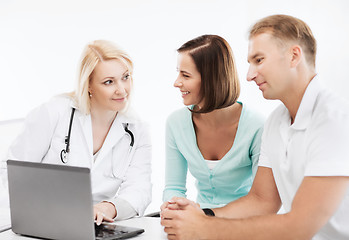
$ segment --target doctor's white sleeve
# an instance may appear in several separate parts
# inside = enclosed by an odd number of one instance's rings
[[[130,163],[126,172],[124,180],[121,184],[116,198],[110,201],[117,207],[121,205],[126,206],[121,201],[125,201],[129,203],[139,216],[143,215],[146,208],[151,201],[152,192],[151,175],[151,170],[152,148],[150,136],[148,128],[144,126],[139,126],[139,130],[134,132],[135,138],[138,138],[135,143],[135,151],[133,155]],[[118,203],[120,199],[121,203]]]
[[[117,198],[117,201],[111,202],[113,203],[115,207],[117,212],[117,217],[116,215],[115,220],[119,220],[128,219],[133,217],[137,215],[137,214],[136,210],[132,207],[130,203],[125,200],[121,198]]]
[[[34,162],[39,162],[43,159],[47,152],[49,148],[54,129],[53,122],[50,112],[48,108],[47,104],[44,104],[29,113],[25,120],[23,129],[9,148],[7,158],[13,160],[27,161]]]
[[[8,188],[7,175],[7,164],[6,162],[8,159],[15,160],[37,162],[41,161],[47,152],[48,151],[53,130],[52,123],[52,118],[48,110],[47,104],[43,104],[30,112],[27,116],[25,120],[22,128],[19,134],[9,148],[5,159],[1,159],[0,173],[1,179],[1,192],[6,193]],[[2,194],[1,205],[6,205],[5,200],[5,194]]]

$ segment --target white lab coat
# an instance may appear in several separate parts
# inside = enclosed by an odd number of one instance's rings
[[[92,192],[94,204],[103,201],[111,201],[117,206],[118,200],[128,202],[139,215],[143,214],[151,199],[151,144],[147,126],[128,112],[128,114],[122,113],[118,113],[111,127],[103,145],[98,154],[96,160],[94,160],[93,153],[93,141],[91,119],[91,115],[84,115],[76,109],[73,121],[70,140],[70,151],[66,165],[91,168],[91,176]],[[23,130],[11,146],[8,153],[8,159],[26,161],[39,162],[63,165],[60,156],[61,150],[66,148],[65,139],[68,133],[71,111],[74,106],[72,100],[67,96],[62,95],[54,98],[31,112],[26,119]],[[134,136],[134,147],[130,147],[131,138],[129,134],[125,132],[124,123],[128,123],[128,129],[131,130]]]

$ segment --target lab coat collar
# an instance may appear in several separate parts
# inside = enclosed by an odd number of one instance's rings
[[[130,124],[135,123],[138,121],[139,121],[139,117],[135,111],[131,108],[130,108],[125,112],[120,112],[117,114],[117,118],[119,118],[120,122],[125,124],[128,123]]]
[[[123,117],[118,114],[112,124],[106,138],[105,139],[102,147],[101,148],[99,153],[94,163],[94,167],[95,166],[99,165],[101,161],[111,150],[120,140],[126,133],[124,129],[123,123],[124,121]]]
[[[317,97],[321,91],[322,87],[317,76],[315,76],[310,82],[304,94],[296,115],[295,121],[292,125],[291,128],[295,129],[296,130],[302,130],[307,128],[311,120],[313,111]]]
[[[137,115],[129,109],[126,113],[119,112],[114,120],[101,149],[95,161],[93,157],[93,140],[91,114],[86,115],[79,113],[80,115],[78,116],[88,148],[90,155],[90,163],[92,167],[98,166],[101,161],[111,150],[120,140],[126,133],[124,127],[127,123],[131,126],[137,122]]]
[[[73,108],[78,109],[78,106],[74,98],[70,97],[71,101],[70,106]]]

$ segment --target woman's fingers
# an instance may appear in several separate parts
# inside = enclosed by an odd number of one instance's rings
[[[101,212],[97,212],[95,217],[96,221],[96,224],[99,225],[100,225],[105,217],[105,214]]]
[[[109,217],[105,215],[104,214],[103,220],[109,222],[114,222],[114,219]]]
[[[168,207],[169,203],[167,200],[166,202],[165,202],[161,205],[160,210],[162,211],[166,208]]]
[[[116,210],[114,205],[108,202],[102,202],[95,205],[94,206],[94,219],[96,220],[96,224],[99,225],[104,221],[112,222],[114,221],[113,216],[115,217],[116,215]]]

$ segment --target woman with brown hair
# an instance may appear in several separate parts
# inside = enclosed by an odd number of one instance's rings
[[[215,35],[203,35],[185,43],[178,50],[178,76],[174,84],[180,91],[186,107],[176,111],[168,117],[166,129],[166,177],[162,209],[166,208],[169,200],[173,197],[186,197],[186,178],[188,169],[196,180],[196,186],[198,191],[197,202],[203,208],[220,207],[247,194],[250,190],[257,167],[260,148],[260,141],[263,123],[263,118],[251,111],[242,103],[237,101],[240,93],[240,86],[231,48],[227,42],[222,37]]]

